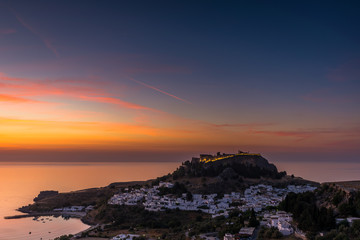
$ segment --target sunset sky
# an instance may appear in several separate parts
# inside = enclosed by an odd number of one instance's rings
[[[101,161],[126,160],[181,160],[196,153],[245,150],[288,161],[304,161],[337,159],[341,161],[359,161],[360,145],[360,3],[346,1],[309,1],[305,4],[299,1],[31,1],[0,1],[0,161],[31,160],[97,160]]]

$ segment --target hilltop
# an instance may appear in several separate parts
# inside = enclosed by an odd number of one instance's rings
[[[274,164],[272,164],[260,154],[243,152],[240,151],[235,154],[217,153],[216,155],[202,154],[198,157],[194,157],[190,160],[184,162],[172,173],[157,179],[155,183],[162,181],[175,181],[186,185],[189,191],[196,193],[228,193],[232,191],[242,191],[247,187],[256,184],[267,184],[280,187],[292,184],[300,185],[305,184],[319,185],[317,183],[302,179],[301,177],[288,176],[285,171],[279,172]]]

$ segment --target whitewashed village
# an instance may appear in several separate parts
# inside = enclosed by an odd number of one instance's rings
[[[210,214],[213,218],[221,216],[228,217],[231,210],[237,209],[243,212],[253,209],[262,220],[260,224],[267,227],[275,227],[285,236],[294,233],[294,227],[291,225],[292,221],[292,215],[283,211],[271,212],[265,210],[266,207],[273,206],[277,206],[286,196],[289,192],[300,193],[309,191],[313,191],[317,188],[309,185],[296,186],[294,185],[289,185],[285,188],[277,188],[267,185],[260,184],[247,188],[244,193],[234,192],[219,197],[215,194],[201,195],[203,194],[193,194],[191,198],[185,193],[180,197],[175,197],[171,195],[159,196],[159,187],[171,188],[175,185],[169,182],[160,182],[158,186],[154,186],[150,188],[131,189],[125,188],[123,192],[114,195],[108,202],[108,204],[115,205],[136,205],[141,204],[149,211],[164,211],[167,209],[177,209],[185,211],[201,211]],[[251,239],[256,228],[242,228],[237,236],[228,233],[224,235],[224,240],[233,240],[238,239],[239,235],[243,239]],[[130,235],[122,234],[112,239],[132,239],[136,235]],[[204,239],[219,239],[205,234],[201,236]]]

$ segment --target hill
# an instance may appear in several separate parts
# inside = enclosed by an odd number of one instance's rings
[[[85,212],[82,220],[86,223],[94,225],[100,224],[104,226],[88,232],[84,235],[93,236],[113,236],[122,231],[136,232],[142,234],[151,235],[163,239],[184,239],[185,233],[192,229],[188,234],[196,235],[207,232],[218,232],[221,237],[227,232],[238,232],[240,228],[245,226],[251,216],[250,211],[245,212],[243,217],[239,218],[240,211],[237,209],[226,212],[235,225],[227,225],[229,220],[223,216],[213,218],[200,210],[182,211],[178,208],[159,211],[147,211],[141,203],[134,205],[112,204],[108,201],[116,194],[125,194],[135,192],[147,191],[153,187],[158,189],[155,197],[167,199],[174,197],[181,198],[191,201],[194,195],[218,193],[214,198],[214,206],[219,207],[226,202],[221,202],[226,193],[236,192],[239,196],[247,188],[252,185],[263,184],[281,188],[291,184],[295,185],[318,184],[298,177],[289,176],[284,172],[279,172],[274,164],[269,163],[267,159],[258,154],[240,152],[236,154],[219,154],[213,155],[203,154],[181,164],[174,172],[158,178],[139,182],[113,183],[105,187],[88,189],[66,193],[59,193],[55,191],[43,191],[34,199],[35,203],[22,207],[20,211],[33,214],[45,213],[52,214],[54,209],[72,206],[91,206],[90,210]],[[240,206],[243,202],[235,201],[233,206]],[[218,212],[225,213],[224,210]]]
[[[78,205],[98,205],[107,201],[113,194],[126,187],[135,187],[139,188],[143,186],[158,185],[160,181],[166,181],[176,183],[171,193],[166,191],[169,189],[162,189],[164,194],[170,193],[179,194],[188,192],[206,194],[216,193],[221,194],[237,191],[241,192],[251,185],[262,184],[271,185],[277,187],[285,187],[290,184],[299,185],[305,184],[318,185],[318,183],[306,180],[299,177],[289,176],[284,172],[279,172],[274,164],[269,163],[267,159],[258,154],[240,152],[236,154],[222,154],[218,153],[214,155],[201,154],[199,159],[195,157],[190,161],[186,161],[172,173],[155,179],[145,181],[113,183],[105,187],[88,189],[66,193],[59,193],[55,191],[45,191],[41,193],[34,199],[35,203],[20,208],[21,212],[47,211],[56,208]]]
[[[269,163],[268,160],[259,154],[240,152],[236,154],[222,154],[218,153],[215,155],[201,154],[199,158],[194,157],[191,161],[186,161],[171,174],[161,177],[154,181],[154,185],[161,181],[170,181],[182,183],[193,193],[228,193],[232,191],[241,191],[250,185],[259,184],[266,184],[279,187],[291,184],[301,185],[302,184],[310,184],[317,185],[317,183],[302,179],[301,177],[288,176],[285,171],[279,172],[274,164]]]

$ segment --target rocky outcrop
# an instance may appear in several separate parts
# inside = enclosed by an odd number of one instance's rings
[[[38,196],[33,199],[36,202],[42,200],[42,199],[57,195],[60,193],[57,191],[49,190],[51,191],[41,191],[38,195]]]
[[[238,177],[238,175],[233,169],[229,167],[229,168],[224,169],[220,175],[219,176],[223,179],[225,180],[230,179],[234,179]]]
[[[273,172],[277,172],[277,169],[275,165],[268,162],[268,160],[261,156],[255,156],[257,155],[252,156],[244,155],[246,156],[239,155],[235,155],[235,156],[220,160],[212,162],[210,162],[204,165],[205,168],[209,166],[214,166],[227,165],[240,164],[249,166],[258,167],[264,170]]]

